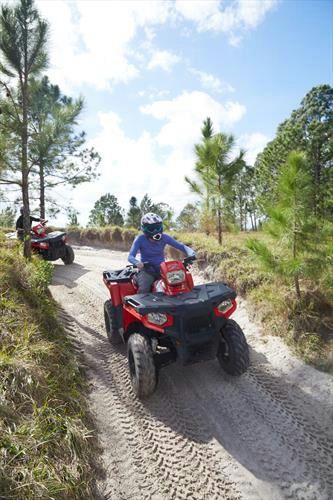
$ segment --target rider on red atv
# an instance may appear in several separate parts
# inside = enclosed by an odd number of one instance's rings
[[[23,205],[20,209],[20,215],[17,220],[16,223],[16,227],[17,235],[18,239],[23,240],[24,236],[23,216],[24,209]],[[39,217],[34,217],[30,215],[30,227],[31,229],[32,222],[44,222],[44,219],[43,219]]]
[[[239,325],[230,317],[236,309],[236,292],[223,282],[216,282],[194,285],[189,267],[195,259],[194,251],[167,235],[163,234],[162,220],[159,216],[149,213],[142,218],[142,228],[145,234],[138,236],[132,246],[129,256],[130,265],[124,269],[103,271],[103,280],[109,292],[109,299],[104,302],[104,315],[106,332],[110,342],[115,345],[123,342],[127,344],[128,363],[132,387],[137,397],[147,397],[156,389],[160,368],[177,361],[184,365],[211,360],[217,358],[222,369],[231,375],[240,375],[246,371],[249,365],[249,348],[243,332]],[[184,260],[164,261],[164,248],[167,243],[188,255]],[[138,251],[142,254],[139,262],[135,257]]]
[[[128,260],[131,264],[136,265],[139,269],[136,279],[138,286],[138,293],[145,293],[150,291],[154,281],[160,277],[160,264],[165,260],[164,253],[164,249],[167,244],[183,252],[188,256],[195,256],[195,252],[189,247],[179,242],[163,232],[163,223],[161,217],[154,213],[147,213],[141,219],[141,228],[143,233],[136,238],[133,243],[129,253]],[[137,252],[140,252],[140,261],[136,259]]]

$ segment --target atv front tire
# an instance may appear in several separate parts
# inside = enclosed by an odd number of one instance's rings
[[[149,396],[154,392],[157,384],[157,372],[150,343],[147,337],[139,333],[134,333],[129,337],[128,344],[128,361],[132,387],[137,397],[142,398]]]
[[[74,252],[71,246],[66,244],[65,247],[65,255],[62,259],[65,265],[69,265],[73,263],[75,257]]]
[[[238,324],[233,320],[228,320],[225,326],[221,330],[221,338],[217,356],[221,368],[226,372],[231,375],[239,376],[245,372],[249,366],[249,348],[244,333]]]
[[[118,331],[118,330],[113,327],[112,316],[112,304],[111,300],[107,300],[104,304],[104,315],[105,325],[107,336],[111,344],[116,345],[120,344],[122,341],[122,339]]]

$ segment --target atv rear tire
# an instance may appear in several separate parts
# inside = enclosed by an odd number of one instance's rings
[[[128,361],[132,387],[136,395],[140,398],[147,397],[153,393],[157,384],[157,372],[150,343],[147,337],[139,333],[134,333],[129,337],[128,344]]]
[[[104,315],[105,325],[107,336],[111,344],[116,345],[120,344],[122,341],[122,339],[118,331],[118,330],[113,327],[112,316],[112,304],[111,300],[107,300],[104,304]]]
[[[225,326],[221,330],[221,338],[217,356],[220,365],[222,369],[231,375],[239,376],[245,372],[249,366],[249,348],[244,333],[238,324],[233,320],[228,320]]]
[[[65,265],[69,265],[73,263],[75,257],[74,252],[71,246],[66,244],[65,247],[65,255],[62,259]]]

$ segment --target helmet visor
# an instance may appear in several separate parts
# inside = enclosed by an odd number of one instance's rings
[[[144,233],[150,236],[152,236],[159,233],[162,233],[163,229],[163,224],[159,222],[157,223],[149,224],[145,224],[143,225],[143,229]]]

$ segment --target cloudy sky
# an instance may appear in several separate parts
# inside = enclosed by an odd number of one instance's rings
[[[133,195],[140,199],[147,191],[154,201],[168,202],[177,212],[192,198],[183,177],[192,173],[194,163],[193,144],[199,140],[202,122],[208,115],[212,118],[215,130],[233,133],[241,146],[246,149],[248,162],[253,162],[256,155],[274,135],[277,126],[300,102],[305,93],[314,85],[332,82],[332,2],[328,0],[180,0],[173,1],[146,0],[36,0],[40,13],[50,24],[50,64],[48,75],[67,95],[84,97],[86,103],[79,127],[87,132],[90,145],[94,146],[102,157],[99,180],[90,184],[84,184],[72,191],[58,189],[57,194],[65,206],[71,203],[80,211],[79,221],[84,225],[95,201],[106,192],[116,195],[121,205],[127,209],[129,198]],[[58,219],[59,224],[67,220],[64,215]]]

